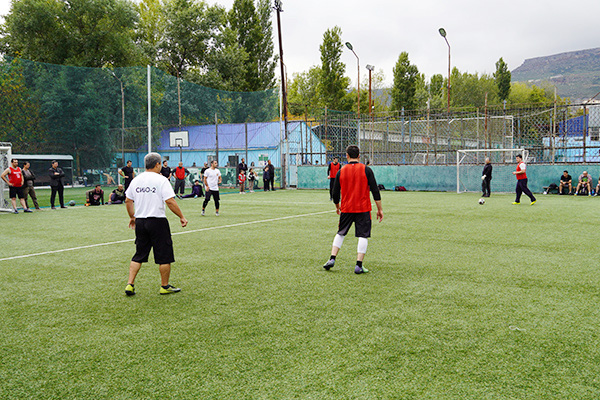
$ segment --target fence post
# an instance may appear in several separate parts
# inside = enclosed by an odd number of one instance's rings
[[[217,113],[215,113],[215,128],[216,140],[215,144],[216,148],[216,158],[218,165],[219,163],[219,150],[218,131],[218,120]]]
[[[584,104],[584,109],[583,122],[584,124],[583,129],[584,127],[583,136],[583,157],[582,162],[585,163],[586,161],[586,143],[588,127],[587,114],[587,106],[588,105]]]

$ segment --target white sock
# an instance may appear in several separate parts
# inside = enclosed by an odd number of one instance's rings
[[[333,246],[339,248],[341,248],[345,237],[338,234],[336,234],[336,235],[333,242]]]
[[[367,249],[368,245],[368,240],[369,239],[360,237],[358,238],[357,253],[364,254],[366,254]]]

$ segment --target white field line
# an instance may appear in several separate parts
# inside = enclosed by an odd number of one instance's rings
[[[289,219],[300,218],[334,212],[336,210],[328,210],[319,212],[282,217],[260,220],[246,222],[198,229],[172,233],[172,235],[181,235],[213,230],[229,228],[262,223],[278,221]],[[106,246],[124,243],[132,242],[136,239],[128,239],[124,240],[81,246],[70,248],[23,255],[3,258],[0,258],[0,262],[5,261],[27,258],[44,255],[66,252],[97,247]]]

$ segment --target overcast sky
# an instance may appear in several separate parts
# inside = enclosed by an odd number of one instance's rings
[[[496,61],[502,56],[511,71],[522,64],[525,59],[584,49],[600,47],[600,0],[585,0],[570,2],[562,0],[508,0],[502,1],[468,0],[283,0],[284,11],[281,15],[284,55],[289,79],[293,73],[306,71],[312,66],[320,63],[320,47],[324,31],[337,25],[342,29],[344,42],[349,41],[360,58],[361,80],[367,75],[366,65],[371,64],[384,72],[388,84],[392,82],[392,70],[401,52],[407,50],[411,62],[429,77],[437,72],[447,76],[448,60],[448,47],[437,30],[444,26],[451,47],[452,67],[456,66],[463,72],[494,73]],[[346,73],[356,86],[357,67],[354,55],[344,47],[342,60],[347,66]],[[205,0],[210,4],[218,3],[230,10],[234,0]],[[0,0],[0,14],[9,13],[10,0]],[[273,21],[275,48],[278,53],[276,17]]]

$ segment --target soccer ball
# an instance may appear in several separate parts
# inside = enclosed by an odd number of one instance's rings
[[[72,200],[68,202],[69,206],[75,206],[76,204],[75,200]]]
[[[485,202],[486,201],[482,198],[480,198],[478,202],[480,205],[483,205]]]

